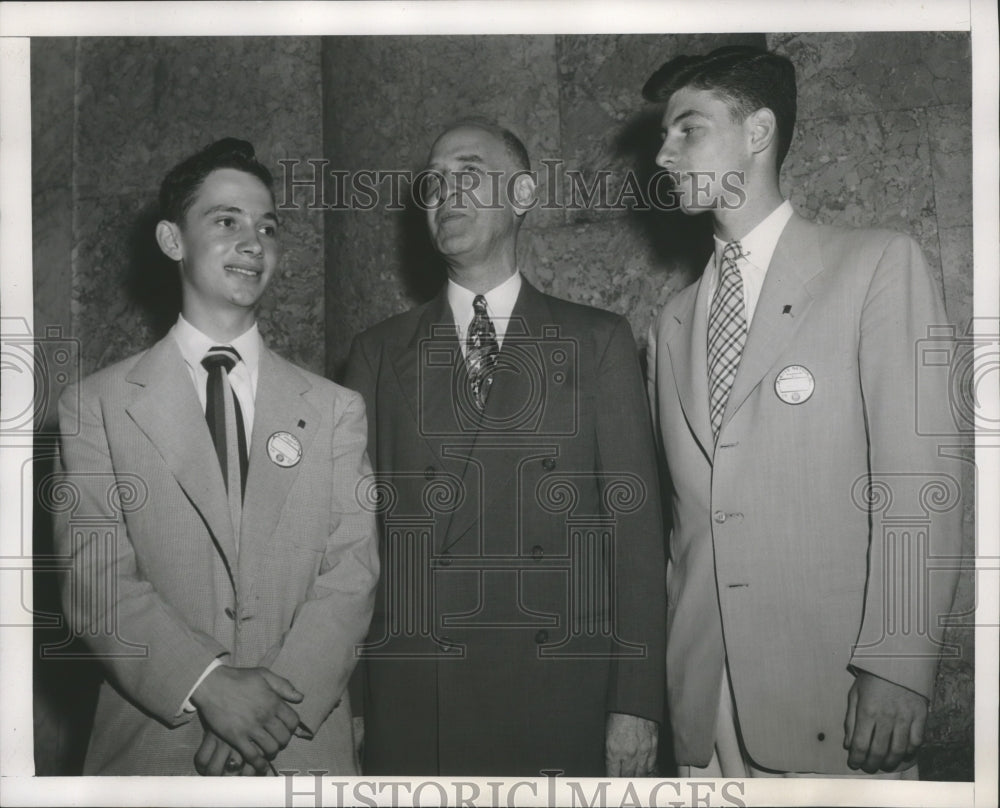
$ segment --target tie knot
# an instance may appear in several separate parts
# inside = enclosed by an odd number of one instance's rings
[[[739,241],[735,240],[726,244],[723,251],[722,256],[723,265],[734,264],[734,265],[742,254],[742,248]]]
[[[474,299],[473,304],[474,312],[479,315],[483,315],[487,314],[487,304],[485,296],[479,293]]]
[[[210,371],[221,366],[228,374],[241,358],[238,352],[232,346],[212,346],[200,362],[206,370]]]

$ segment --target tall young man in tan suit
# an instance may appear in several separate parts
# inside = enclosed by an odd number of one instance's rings
[[[950,609],[955,575],[927,572],[927,557],[956,554],[960,537],[959,473],[915,427],[916,408],[947,417],[947,390],[918,386],[917,347],[930,326],[948,324],[940,296],[916,244],[906,236],[879,230],[849,230],[815,224],[796,215],[779,190],[778,171],[792,139],[796,102],[794,67],[785,57],[750,48],[724,48],[703,57],[679,57],[660,67],[643,88],[646,99],[666,102],[657,165],[675,173],[678,203],[687,214],[712,211],[716,250],[701,279],[668,302],[650,332],[648,374],[654,419],[670,471],[674,524],[669,544],[667,671],[669,709],[682,776],[752,776],[794,773],[910,772],[920,742],[938,660],[937,620]],[[901,512],[923,514],[921,527],[908,534],[896,530],[891,519]]]
[[[107,677],[102,686],[84,768],[87,774],[232,774],[275,771],[355,773],[347,682],[354,666],[354,646],[367,632],[378,568],[374,520],[355,500],[355,485],[368,471],[364,406],[360,396],[285,361],[263,345],[254,312],[278,265],[279,237],[270,174],[255,158],[251,144],[228,137],[175,166],[161,186],[162,217],[156,233],[160,248],[179,266],[183,311],[171,331],[153,347],[88,377],[61,400],[62,462],[71,505],[58,513],[57,542],[72,564],[64,586],[64,603],[71,626],[101,655]]]

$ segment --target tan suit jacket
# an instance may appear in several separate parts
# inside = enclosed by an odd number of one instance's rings
[[[948,416],[947,390],[934,386],[919,362],[919,347],[930,326],[949,322],[917,245],[908,237],[877,230],[853,231],[816,225],[794,215],[781,235],[767,273],[715,446],[709,419],[706,348],[708,298],[704,278],[670,300],[655,323],[649,339],[649,393],[672,484],[673,531],[669,543],[667,673],[669,706],[678,763],[705,766],[711,756],[723,665],[728,661],[741,732],[749,755],[758,766],[783,771],[847,773],[846,752],[841,746],[853,666],[931,697],[939,651],[940,617],[949,610],[955,583],[954,572],[930,572],[930,559],[959,553],[961,511],[958,465],[938,452],[938,440],[917,434],[915,414]],[[789,404],[775,392],[778,374],[791,364],[807,368],[816,383],[810,398]]]
[[[191,687],[213,658],[238,667],[264,665],[292,682],[306,697],[295,708],[315,739],[294,738],[274,762],[275,769],[354,771],[349,700],[342,697],[354,664],[354,645],[366,635],[378,569],[374,516],[357,506],[355,483],[370,470],[365,451],[367,425],[361,397],[262,349],[241,532],[236,542],[222,477],[199,402],[175,340],[169,335],[151,349],[90,376],[63,396],[61,408],[63,478],[56,533],[59,550],[71,563],[64,587],[64,605],[72,628],[101,656],[108,677],[102,685],[84,771],[90,774],[195,774],[193,759],[204,732],[196,714],[178,711]],[[272,461],[267,450],[269,436],[280,430],[294,435],[302,446],[301,461],[287,468]]]

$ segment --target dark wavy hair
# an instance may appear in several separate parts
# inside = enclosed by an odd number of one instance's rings
[[[190,208],[203,181],[214,170],[228,168],[239,170],[257,177],[267,187],[273,198],[273,178],[269,170],[256,159],[254,147],[248,141],[229,137],[217,141],[184,160],[169,171],[161,184],[159,195],[160,215],[162,219],[180,224]]]
[[[774,113],[777,125],[777,168],[781,166],[791,144],[796,116],[796,85],[794,65],[788,58],[762,49],[746,46],[727,46],[702,56],[681,55],[663,64],[645,83],[642,93],[645,99],[651,101],[667,101],[677,91],[686,87],[713,91],[726,101],[734,120],[741,121],[757,109],[768,108]]]

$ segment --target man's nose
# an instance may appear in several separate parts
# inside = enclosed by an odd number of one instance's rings
[[[252,255],[258,255],[262,253],[263,249],[259,236],[256,230],[252,230],[249,234],[244,237],[239,244],[238,248],[241,252]]]
[[[660,168],[669,169],[673,167],[675,160],[675,151],[669,141],[665,139],[656,156],[655,162]]]

